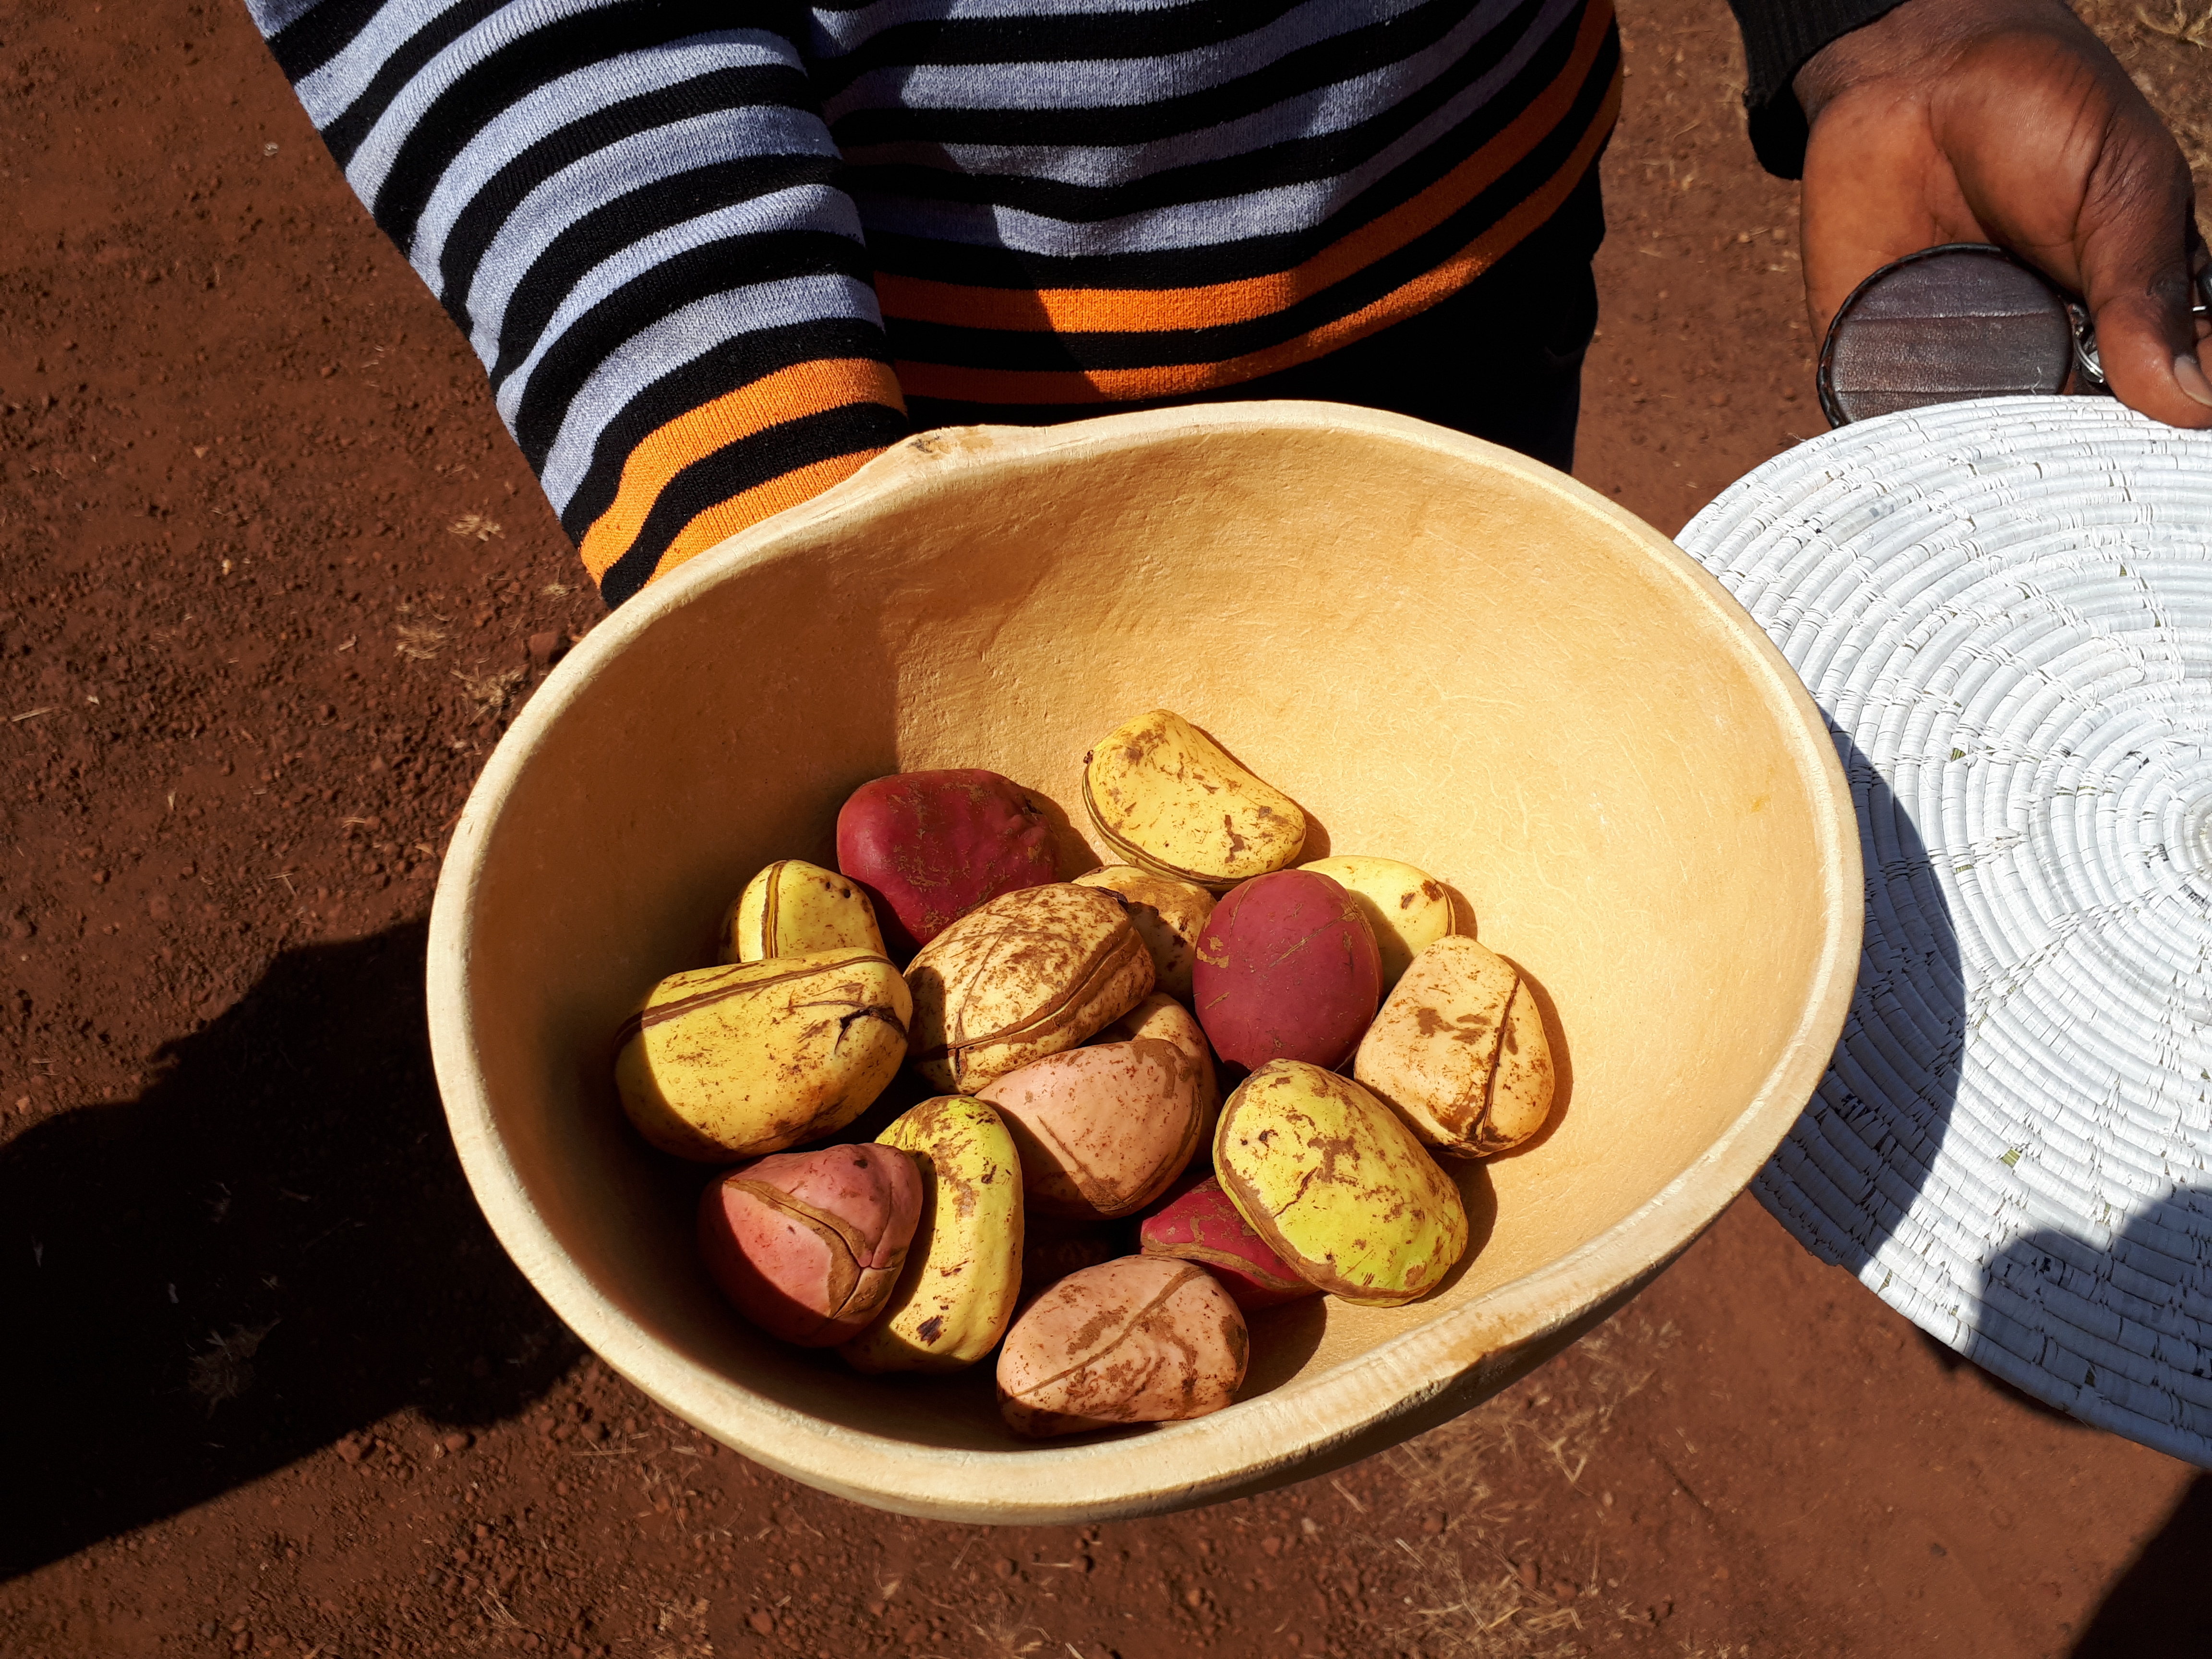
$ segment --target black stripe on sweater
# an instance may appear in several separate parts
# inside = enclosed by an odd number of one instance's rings
[[[811,107],[811,96],[802,75],[784,66],[718,70],[672,87],[642,94],[608,105],[538,139],[501,166],[480,188],[457,217],[441,250],[437,287],[448,313],[468,332],[474,327],[465,301],[482,259],[503,224],[533,190],[577,161],[638,133],[703,115],[752,106]]]
[[[1496,65],[1499,35],[1516,40],[1539,10],[1543,0],[1525,0],[1504,29],[1483,40],[1430,82],[1355,125],[1241,154],[1163,170],[1110,185],[1091,185],[1016,174],[963,173],[950,167],[871,162],[865,155],[849,155],[848,188],[908,201],[933,200],[1005,207],[1072,222],[1091,222],[1334,177],[1354,169],[1407,133]],[[1571,32],[1562,40],[1546,42],[1534,57],[1547,82],[1572,50]],[[1527,89],[1532,79],[1526,70],[1513,82],[1512,91]],[[1503,125],[1503,119],[1492,119],[1491,131]]]
[[[501,324],[497,355],[489,374],[495,386],[526,356],[566,296],[586,272],[616,253],[671,227],[740,201],[800,185],[829,183],[836,164],[828,156],[751,156],[693,169],[648,184],[602,204],[567,228],[547,245],[516,283]]]
[[[828,318],[737,335],[675,368],[641,390],[594,437],[591,463],[560,515],[565,530],[578,542],[618,494],[622,471],[631,453],[653,431],[718,398],[799,362],[854,357],[890,364],[884,335],[876,325],[857,318]]]
[[[345,167],[368,132],[405,86],[447,46],[501,9],[507,0],[466,0],[432,19],[385,59],[363,90],[344,111],[321,129],[321,136],[341,168]]]
[[[289,81],[295,85],[337,56],[355,39],[389,0],[323,0],[267,40],[270,51]]]
[[[1425,147],[1323,220],[1291,232],[1247,236],[1200,246],[1077,255],[1056,255],[871,230],[868,244],[878,271],[952,283],[1019,290],[1056,288],[1170,289],[1244,280],[1289,270],[1414,198],[1459,166],[1518,118],[1571,60],[1576,32],[1564,28],[1536,52],[1519,74],[1450,133]],[[1601,90],[1618,53],[1617,38],[1608,35],[1596,73]]]
[[[1010,109],[866,107],[838,115],[830,125],[840,147],[854,150],[889,142],[1053,146],[1117,146],[1171,137],[1262,112],[1277,104],[1396,64],[1439,41],[1468,15],[1468,0],[1428,0],[1396,18],[1294,50],[1257,70],[1194,92],[1133,105],[1082,106]],[[1482,36],[1496,61],[1514,38],[1498,27]],[[1572,15],[1560,27],[1572,30]]]
[[[1120,370],[1217,362],[1274,347],[1340,318],[1352,314],[1452,258],[1558,173],[1600,116],[1615,61],[1610,50],[1602,55],[1581,88],[1569,118],[1493,183],[1437,226],[1338,283],[1266,317],[1215,326],[1170,331],[1079,333],[982,329],[886,319],[894,357],[897,360],[1000,370]]]
[[[568,406],[591,374],[627,339],[693,301],[738,287],[808,275],[840,275],[868,281],[866,251],[852,240],[824,231],[796,230],[722,238],[673,256],[639,275],[586,310],[566,328],[533,368],[511,428],[533,471],[541,469]]]
[[[825,99],[864,74],[878,69],[1152,58],[1206,48],[1263,29],[1306,2],[1297,0],[1203,0],[1173,9],[924,21],[895,24],[841,55],[818,55],[815,61],[817,82]]]
[[[543,86],[575,70],[607,61],[617,42],[622,53],[647,51],[695,36],[711,27],[726,8],[700,0],[637,0],[637,3],[596,9],[550,22],[489,54],[456,78],[424,111],[400,145],[373,205],[374,217],[401,248],[410,247],[422,212],[446,168],[484,126]]]
[[[671,544],[693,518],[720,503],[802,466],[890,445],[908,434],[905,416],[885,405],[867,402],[813,413],[750,435],[715,451],[679,471],[661,491],[635,543],[600,580],[600,591],[610,606],[619,604],[641,589]]]

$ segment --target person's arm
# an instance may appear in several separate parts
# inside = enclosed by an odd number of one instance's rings
[[[611,605],[734,532],[829,487],[908,432],[854,207],[834,182],[837,158],[793,46],[771,29],[721,26],[733,9],[664,0],[246,0],[275,57],[354,189],[465,331],[488,369],[497,407]]]
[[[1746,52],[1745,104],[1749,137],[1760,165],[1778,178],[1801,178],[1808,133],[1807,117],[1795,90],[1794,79],[1807,63],[1830,44],[1876,20],[1896,7],[1900,0],[1728,0],[1741,32]]]
[[[1945,241],[1989,241],[2012,249],[2085,300],[2096,321],[2100,351],[2112,390],[2130,405],[2179,427],[2212,428],[2211,327],[2190,316],[2192,279],[2209,262],[2194,217],[2192,182],[2176,142],[2107,49],[2059,0],[1919,0],[1863,4],[1857,27],[1836,28],[1852,8],[1848,1],[1734,0],[1752,65],[1747,100],[1763,163],[1784,176],[1804,176],[1803,242],[1808,307],[1822,331],[1853,288],[1886,262]]]

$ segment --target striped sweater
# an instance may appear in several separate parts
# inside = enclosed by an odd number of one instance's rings
[[[271,50],[355,190],[467,335],[487,368],[497,407],[610,604],[744,527],[832,485],[919,424],[1059,419],[1201,392],[1304,362],[1414,313],[1462,288],[1549,216],[1593,165],[1617,114],[1620,75],[1611,0],[246,0]]]

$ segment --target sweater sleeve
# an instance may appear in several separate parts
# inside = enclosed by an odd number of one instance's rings
[[[729,22],[771,10],[690,0],[246,0],[271,51],[356,192],[466,334],[485,367],[500,413],[611,605],[735,532],[830,487],[908,431],[855,208],[837,184],[838,155],[787,33]]]
[[[1901,0],[1728,0],[1741,28],[1747,55],[1746,105],[1751,142],[1759,161],[1769,173],[1784,179],[1801,178],[1808,132],[1807,120],[1791,85],[1796,73],[1826,45],[1893,10]]]

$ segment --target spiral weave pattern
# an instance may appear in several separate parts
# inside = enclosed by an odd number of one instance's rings
[[[1777,457],[1724,492],[1679,538],[1767,629],[1827,714],[1859,811],[1869,904],[1859,988],[1829,1073],[1753,1190],[1784,1224],[1824,1259],[1843,1263],[1923,1329],[2048,1404],[2178,1456],[2212,1466],[2212,434],[2166,428],[2106,399],[2016,398],[1912,410],[1840,428]]]

